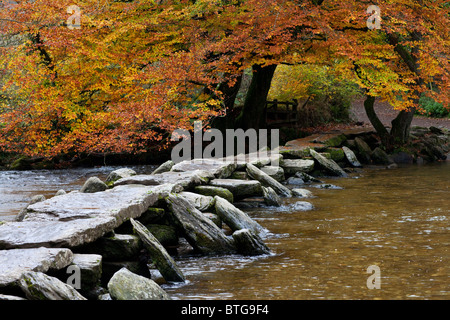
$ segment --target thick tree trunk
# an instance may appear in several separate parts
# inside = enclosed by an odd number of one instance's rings
[[[374,109],[374,105],[376,98],[371,96],[367,95],[365,100],[364,103],[365,110],[368,117],[371,123],[380,137],[383,143],[386,147],[390,147],[390,136],[388,131],[384,125],[378,117]]]
[[[222,131],[225,132],[224,130],[229,129],[234,129],[234,118],[232,113],[239,90],[241,86],[242,80],[243,75],[241,75],[236,78],[236,80],[232,86],[229,85],[229,83],[223,83],[219,85],[219,91],[221,91],[223,95],[223,99],[222,100],[224,104],[226,111],[226,115],[219,117],[213,119],[212,123],[212,127],[213,127]]]
[[[403,110],[398,115],[392,122],[392,128],[390,134],[395,144],[404,144],[408,141],[411,125],[415,112],[415,108],[414,108],[407,111]]]
[[[264,110],[266,104],[267,96],[269,92],[272,80],[277,66],[273,65],[263,67],[259,65],[255,65],[252,67],[253,71],[253,75],[251,83],[247,93],[243,108],[241,113],[236,120],[235,125],[236,128],[241,128],[245,130],[251,128],[260,129],[265,127]]]

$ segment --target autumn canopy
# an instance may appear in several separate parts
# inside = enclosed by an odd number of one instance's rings
[[[419,1],[415,0],[378,1],[379,12],[367,10],[373,3],[369,1],[336,1],[242,0],[154,1],[60,0],[10,1],[1,0],[0,20],[0,151],[52,157],[63,153],[116,152],[142,152],[166,146],[170,133],[177,129],[192,129],[194,120],[224,119],[228,127],[257,128],[264,126],[262,114],[275,69],[280,65],[328,65],[342,77],[359,86],[367,98],[366,109],[375,127],[386,143],[404,142],[420,95],[426,93],[445,105],[450,105],[450,47],[449,2],[440,0]],[[390,132],[380,125],[372,113],[374,98],[382,98],[400,112]],[[253,78],[240,111],[230,119],[244,71],[253,69]],[[370,28],[370,22],[375,26],[378,18],[379,28]]]

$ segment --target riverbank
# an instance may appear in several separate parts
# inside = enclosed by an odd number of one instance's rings
[[[65,193],[30,205],[23,212],[20,221],[0,224],[0,258],[3,266],[0,292],[30,299],[42,299],[41,287],[71,299],[121,299],[168,298],[151,280],[147,263],[153,264],[151,269],[160,273],[165,282],[185,281],[173,258],[183,251],[202,256],[235,254],[249,256],[270,254],[270,248],[263,242],[269,230],[265,230],[242,209],[261,206],[281,207],[281,198],[299,199],[294,204],[296,210],[311,210],[311,204],[305,200],[312,194],[301,186],[312,184],[321,189],[334,189],[335,185],[322,183],[320,179],[327,176],[346,177],[364,164],[393,168],[399,163],[428,161],[440,156],[437,148],[448,150],[448,132],[415,127],[412,133],[439,144],[425,145],[426,154],[420,147],[414,155],[402,151],[386,156],[370,130],[362,129],[316,135],[289,142],[277,152],[267,152],[249,155],[245,160],[235,159],[227,162],[214,160],[202,161],[187,161],[179,164],[165,163],[152,174],[137,175],[129,170],[120,171],[103,181],[91,178],[79,192]],[[55,271],[72,265],[80,269],[83,283],[79,291],[66,287],[67,274]],[[143,281],[149,285],[145,290],[136,286]],[[36,291],[29,292],[30,282]],[[154,292],[149,298],[147,290]]]

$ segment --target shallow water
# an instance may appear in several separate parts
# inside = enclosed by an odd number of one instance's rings
[[[315,208],[311,210],[297,199],[286,199],[283,209],[261,208],[246,211],[269,231],[264,240],[274,254],[260,257],[243,257],[235,255],[216,257],[200,257],[180,256],[176,260],[188,281],[181,285],[161,285],[175,299],[291,300],[306,299],[450,299],[450,251],[450,161],[442,163],[422,166],[411,166],[390,170],[379,170],[367,169],[347,179],[325,179],[325,181],[343,188],[326,190],[309,187],[316,197],[308,200]],[[105,177],[114,167],[54,171],[12,171],[0,172],[0,220],[11,220],[34,194],[44,194],[50,197],[59,189],[72,190],[79,189],[89,176]],[[381,289],[367,289],[367,268],[372,265],[380,266]],[[155,167],[131,167],[139,173],[150,173]]]
[[[308,199],[315,207],[309,211],[282,211],[262,209],[246,210],[271,232],[264,241],[273,251],[272,255],[254,258],[243,258],[236,256],[201,258],[182,258],[177,262],[189,280],[187,284],[174,286],[164,285],[165,290],[175,299],[255,299],[272,300],[323,299],[450,299],[449,243],[450,239],[450,162],[425,166],[412,166],[391,170],[366,170],[358,175],[348,179],[327,180],[326,182],[341,186],[343,190],[325,190],[310,188],[317,198]],[[367,289],[367,278],[373,274],[367,272],[367,268],[372,265],[380,266],[381,289]],[[288,204],[299,200],[290,199]]]

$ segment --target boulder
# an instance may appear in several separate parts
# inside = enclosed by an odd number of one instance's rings
[[[172,213],[174,220],[180,229],[184,231],[184,236],[191,246],[196,250],[204,254],[218,254],[231,253],[235,251],[234,244],[213,222],[202,214],[191,202],[180,196],[175,194],[169,194],[166,198],[167,204]],[[216,205],[217,203],[217,196],[216,198]]]
[[[92,254],[96,253],[102,256],[104,260],[108,261],[127,260],[136,258],[139,254],[142,247],[142,243],[139,237],[134,235],[124,234],[114,234],[109,236],[104,236],[93,242],[78,248],[77,247],[77,251],[80,252]]]
[[[175,164],[172,160],[168,160],[162,164],[156,169],[152,172],[152,175],[157,174],[159,174],[170,171]]]
[[[171,169],[171,171],[178,172],[186,172],[198,170],[204,170],[209,172],[213,174],[217,178],[223,179],[229,177],[236,170],[237,166],[235,163],[222,161],[215,159],[196,159],[190,160],[183,161],[174,165]]]
[[[283,168],[279,166],[265,166],[259,169],[262,171],[272,178],[279,182],[281,182],[285,180],[285,176]]]
[[[136,219],[144,225],[151,224],[169,224],[169,216],[167,212],[162,208],[149,207],[139,218]]]
[[[284,170],[286,174],[293,175],[297,173],[298,172],[307,172],[305,173],[311,172],[314,168],[314,162],[313,160],[293,159],[283,159],[280,165]]]
[[[102,256],[97,254],[74,254],[72,264],[80,269],[80,282],[81,290],[86,291],[94,288],[100,284],[101,277],[102,273]]]
[[[194,204],[195,207],[199,210],[203,212],[211,210],[214,206],[214,198],[211,196],[205,196],[203,195],[190,192],[182,192],[178,194],[184,197]]]
[[[59,190],[55,193],[55,196],[58,196],[67,194],[67,192],[65,190],[61,189]]]
[[[113,300],[170,300],[169,296],[157,283],[150,279],[138,275],[131,272],[125,268],[123,268],[115,273],[108,283],[107,287],[110,295]]]
[[[177,231],[175,227],[171,225],[150,224],[146,224],[145,226],[155,237],[164,247],[177,246],[179,242],[179,239]]]
[[[294,177],[289,177],[286,181],[287,184],[290,185],[301,185],[305,184],[305,181],[301,178],[293,176]]]
[[[247,172],[251,178],[252,178],[260,182],[263,186],[267,187],[271,187],[276,193],[284,197],[290,197],[291,193],[289,189],[268,175],[258,168],[251,164],[247,164]]]
[[[228,189],[220,187],[210,186],[198,186],[194,188],[194,192],[202,195],[215,197],[216,196],[223,198],[232,203],[234,202],[234,197],[232,193]]]
[[[225,179],[215,179],[210,181],[210,185],[216,187],[224,188],[229,190],[233,195],[234,200],[242,199],[247,197],[256,196],[261,196],[262,194],[261,183],[257,181],[251,180],[226,179]]]
[[[123,268],[125,268],[131,272],[146,278],[151,278],[151,273],[148,265],[149,259],[142,257],[142,259],[136,260],[126,261],[120,260],[122,261],[104,261],[102,265],[102,277],[101,282],[102,286],[107,287],[108,282],[113,276],[117,272]]]
[[[215,204],[216,212],[221,218],[224,223],[233,231],[236,231],[242,229],[250,229],[253,233],[258,234],[263,232],[264,228],[251,218],[244,212],[237,208],[232,204],[226,200],[220,197],[216,196],[215,198],[216,202]]]
[[[134,170],[127,168],[122,168],[112,171],[107,177],[105,182],[108,186],[108,184],[112,184],[116,181],[120,179],[129,177],[133,176],[137,174]]]
[[[310,183],[314,182],[317,183],[322,183],[322,181],[306,173],[302,172],[297,172],[295,175],[295,177],[301,178],[304,182],[305,183]]]
[[[384,165],[388,165],[394,162],[390,159],[389,155],[383,150],[379,147],[377,147],[372,151],[371,158],[374,164]]]
[[[295,188],[291,190],[294,197],[303,198],[309,198],[313,196],[312,192],[306,189],[296,188]]]
[[[246,172],[240,171],[237,171],[233,172],[229,178],[231,179],[248,180],[248,174]]]
[[[311,149],[310,151],[311,155],[320,165],[322,167],[328,172],[334,175],[342,177],[347,177],[348,175],[347,174],[337,163],[330,159],[327,159],[315,151]]]
[[[184,282],[185,278],[183,274],[176,264],[172,257],[168,254],[166,250],[150,231],[143,225],[139,222],[131,218],[131,222],[137,235],[140,237],[153,262],[160,272],[166,281],[175,282]]]
[[[362,167],[361,163],[358,160],[354,152],[349,148],[345,146],[343,146],[342,149],[348,162],[354,167]]]
[[[265,244],[260,237],[256,235],[247,229],[242,229],[234,232],[232,235],[235,242],[238,253],[245,255],[252,256],[259,255],[270,254],[270,250]]]
[[[18,282],[19,286],[25,294],[28,299],[33,300],[87,300],[71,286],[54,277],[49,276],[41,272],[28,271],[28,272],[23,273]]]
[[[45,272],[52,270],[59,270],[68,266],[73,260],[73,255],[72,250],[60,248],[42,248],[24,249],[0,250],[0,288],[11,285],[18,281],[23,273],[28,271]]]
[[[344,151],[340,148],[328,148],[323,151],[328,154],[329,154],[329,158],[334,161],[336,162],[340,162],[345,160],[346,158]]]
[[[364,140],[359,137],[357,137],[354,139],[356,147],[357,148],[360,159],[365,163],[370,163],[372,151],[370,147]]]
[[[39,202],[45,201],[46,199],[47,198],[43,195],[36,195],[34,196],[33,196],[27,206],[19,212],[20,213],[16,216],[15,221],[23,221],[23,220],[28,212],[28,208],[29,206]]]
[[[263,192],[263,196],[265,203],[269,206],[273,206],[277,207],[281,206],[281,200],[277,193],[270,187],[262,187]]]
[[[222,228],[223,224],[221,219],[220,216],[214,213],[204,212],[203,215],[207,217],[209,219],[216,225],[220,228]]]
[[[104,191],[108,188],[106,184],[97,177],[90,177],[85,183],[80,190],[81,193],[94,193]]]

